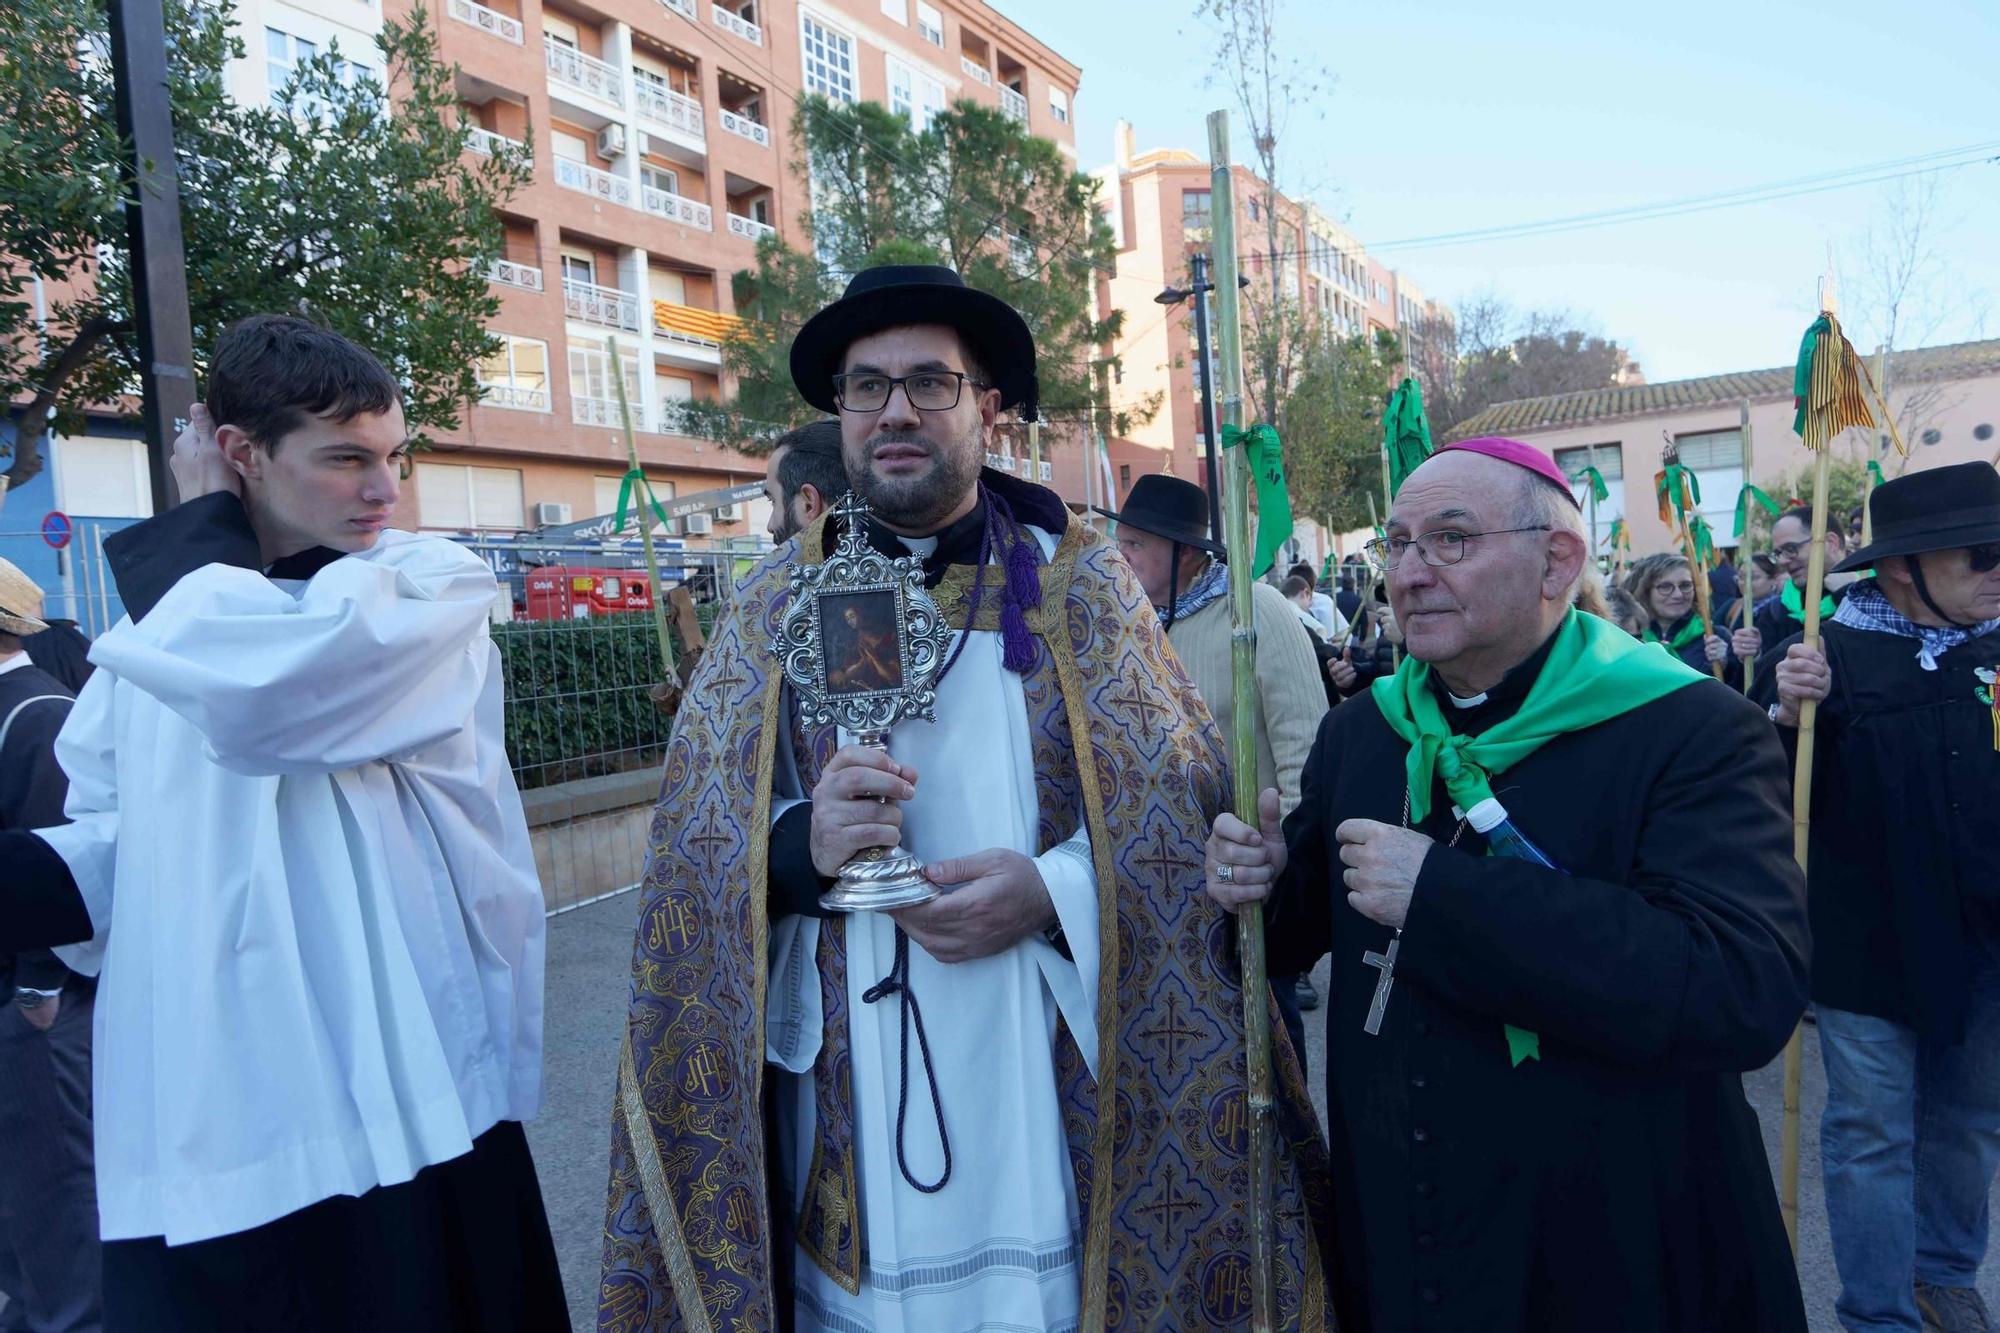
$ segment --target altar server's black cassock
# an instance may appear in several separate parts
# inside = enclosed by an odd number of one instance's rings
[[[1284,824],[1291,860],[1269,908],[1271,975],[1305,970],[1332,947],[1327,1076],[1338,1230],[1338,1309],[1343,1330],[1477,1329],[1484,1333],[1640,1333],[1804,1330],[1802,1303],[1757,1120],[1742,1091],[1740,1073],[1766,1065],[1782,1047],[1805,1006],[1809,949],[1802,879],[1793,862],[1783,752],[1767,718],[1727,686],[1705,679],[1590,729],[1553,740],[1493,781],[1515,824],[1570,873],[1491,856],[1470,829],[1448,850],[1457,820],[1440,783],[1421,830],[1438,841],[1417,880],[1380,1036],[1362,1030],[1380,972],[1361,956],[1386,949],[1392,933],[1352,910],[1341,887],[1336,826],[1352,817],[1401,824],[1407,750],[1366,693],[1330,712],[1303,774],[1302,802]],[[1469,710],[1440,701],[1456,729],[1477,733],[1517,710],[1546,657],[1546,647]],[[1539,1033],[1539,1057],[1511,1066],[1505,1022]]]

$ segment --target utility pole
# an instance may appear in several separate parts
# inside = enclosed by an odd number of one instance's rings
[[[1221,544],[1224,540],[1218,458],[1219,447],[1212,380],[1207,294],[1215,288],[1208,276],[1208,256],[1197,252],[1192,258],[1192,287],[1195,315],[1201,401],[1200,409],[1205,446],[1206,477],[1211,523],[1211,540]]]
[[[168,461],[173,441],[186,424],[195,389],[192,338],[161,0],[110,0],[109,30],[117,127],[132,156],[123,165],[132,284],[153,512],[163,512],[178,500]]]

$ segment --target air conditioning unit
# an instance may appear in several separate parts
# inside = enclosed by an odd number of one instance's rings
[[[722,522],[735,522],[741,518],[741,506],[734,503],[719,505],[714,512],[715,520]]]
[[[599,130],[596,143],[599,155],[608,159],[622,156],[627,150],[627,135],[625,127],[619,124],[610,124]]]
[[[714,520],[711,515],[704,513],[693,513],[685,516],[683,520],[685,530],[688,535],[708,535],[712,533]]]
[[[567,524],[572,521],[572,510],[570,504],[554,502],[538,502],[535,506],[535,514],[537,526],[547,527]]]

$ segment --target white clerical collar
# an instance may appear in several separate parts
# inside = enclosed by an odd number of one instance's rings
[[[1469,709],[1484,704],[1488,698],[1488,694],[1484,692],[1470,697],[1462,697],[1448,691],[1448,696],[1452,704],[1459,709]]]
[[[938,536],[913,537],[895,534],[898,541],[919,558],[927,558],[936,550],[939,543]]]
[[[12,671],[30,666],[31,660],[25,650],[21,650],[0,658],[0,676]]]

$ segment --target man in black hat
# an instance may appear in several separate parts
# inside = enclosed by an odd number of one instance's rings
[[[1206,492],[1191,482],[1163,474],[1143,474],[1133,485],[1122,510],[1097,509],[1117,523],[1115,539],[1161,618],[1169,640],[1225,738],[1233,724],[1231,618],[1224,550],[1208,531],[1210,512]],[[1256,633],[1257,789],[1276,788],[1285,814],[1298,804],[1302,769],[1328,705],[1310,635],[1278,589],[1259,579],[1251,584]],[[1302,1010],[1318,1008],[1318,997],[1305,973],[1271,979],[1294,1048],[1304,1053]]]
[[[1991,1320],[1973,1282],[1987,1246],[1987,1197],[2000,1157],[2000,842],[1993,823],[2000,804],[2000,706],[1995,706],[1995,668],[2000,665],[2000,474],[1984,462],[1928,469],[1888,481],[1871,493],[1874,542],[1843,560],[1839,572],[1875,568],[1875,577],[1851,584],[1815,651],[1792,637],[1775,668],[1773,717],[1791,746],[1802,702],[1817,699],[1808,889],[1814,951],[1812,988],[1829,1091],[1820,1142],[1830,1227],[1842,1289],[1836,1308],[1847,1329],[1986,1330]]]
[[[1046,489],[982,467],[1001,410],[1035,413],[1035,347],[1019,314],[939,267],[868,269],[796,335],[790,365],[801,396],[839,418],[847,480],[871,507],[866,540],[885,555],[917,555],[953,638],[936,689],[936,721],[898,723],[883,754],[802,723],[771,643],[794,567],[828,558],[840,512],[820,518],[748,576],[730,602],[681,709],[652,835],[635,955],[633,1001],[613,1141],[599,1325],[609,1328],[1187,1328],[1239,1326],[1249,1315],[1243,1008],[1224,914],[1199,897],[1203,829],[1225,799],[1227,769],[1218,734],[1125,560]],[[1299,1328],[1324,1327],[1326,1278],[1303,1213],[1318,1130],[1294,1064],[1283,1058],[1277,1212],[1279,1302]],[[818,897],[856,851],[898,843],[923,860],[942,897],[894,912],[827,916]]]

